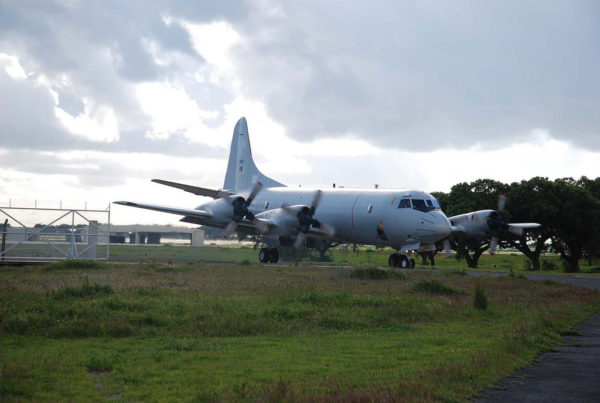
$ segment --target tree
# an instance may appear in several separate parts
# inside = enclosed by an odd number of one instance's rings
[[[555,217],[558,212],[559,206],[555,199],[554,190],[555,184],[547,178],[541,177],[534,178],[511,184],[507,197],[506,211],[510,213],[511,222],[535,222],[541,224],[540,228],[533,230],[525,231],[521,237],[510,237],[505,243],[515,248],[524,254],[531,262],[533,270],[540,270],[540,255],[547,247],[547,241],[551,239],[556,230],[556,222]]]
[[[479,179],[470,183],[463,182],[453,186],[449,194],[443,198],[446,207],[445,211],[448,216],[452,216],[474,211],[496,208],[499,195],[508,192],[509,186],[501,182],[490,179]],[[476,268],[479,259],[485,250],[489,248],[490,239],[486,238],[479,239],[469,238],[465,237],[454,242],[454,248],[457,252],[457,259],[464,258],[470,268]]]
[[[585,250],[590,248],[593,243],[598,239],[600,231],[600,201],[594,197],[590,191],[574,184],[567,179],[558,179],[554,181],[555,187],[555,196],[553,200],[558,204],[558,211],[554,218],[556,230],[552,237],[552,246],[559,253],[561,257],[568,265],[568,272],[580,272],[579,261],[583,256]]]
[[[593,263],[593,259],[600,257],[600,230],[595,230],[593,237],[589,241],[584,249],[583,255],[587,260],[590,267]],[[600,176],[593,180],[589,179],[585,176],[582,176],[577,182],[576,184],[581,187],[589,191],[596,200],[600,201]]]

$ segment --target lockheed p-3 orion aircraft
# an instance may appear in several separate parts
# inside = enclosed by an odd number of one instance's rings
[[[279,259],[278,247],[292,245],[297,249],[304,247],[310,239],[330,243],[348,243],[392,247],[397,251],[388,258],[390,266],[403,268],[414,267],[414,259],[410,259],[410,254],[417,251],[434,251],[436,242],[446,239],[453,232],[452,224],[442,211],[436,199],[428,193],[418,190],[394,189],[326,188],[294,188],[288,187],[266,176],[257,169],[252,156],[246,119],[242,117],[235,125],[223,189],[211,189],[156,179],[151,181],[213,199],[193,209],[181,208],[123,201],[114,203],[184,216],[180,221],[221,228],[225,237],[236,231],[246,234],[257,234],[266,246],[260,249],[259,260],[264,263],[276,263]],[[464,227],[459,231],[465,233]]]

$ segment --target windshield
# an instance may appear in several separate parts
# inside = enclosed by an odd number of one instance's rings
[[[412,199],[412,204],[414,209],[421,211],[426,212],[439,209],[439,205],[435,199]]]

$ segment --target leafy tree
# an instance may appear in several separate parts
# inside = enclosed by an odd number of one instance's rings
[[[452,216],[474,211],[488,209],[493,209],[497,207],[499,195],[508,192],[509,186],[501,182],[490,179],[479,179],[470,183],[463,182],[453,186],[449,194],[443,197],[446,207],[445,211],[448,216]],[[453,243],[458,259],[465,258],[469,267],[476,268],[480,257],[489,246],[489,239],[484,239],[462,238]]]
[[[597,241],[600,231],[600,201],[594,197],[590,191],[575,184],[569,179],[558,179],[554,181],[555,188],[553,201],[559,206],[557,213],[554,217],[555,223],[555,232],[552,237],[552,246],[568,264],[568,271],[575,272],[580,272],[579,261],[583,256],[585,250],[590,248],[593,243]]]
[[[534,177],[534,178],[511,184],[507,197],[506,211],[510,213],[511,222],[535,222],[543,225],[538,229],[525,231],[521,237],[512,236],[504,244],[514,247],[521,252],[531,261],[532,269],[536,271],[540,270],[540,255],[548,247],[547,242],[556,233],[556,222],[555,217],[560,207],[555,198],[555,183],[544,177]]]

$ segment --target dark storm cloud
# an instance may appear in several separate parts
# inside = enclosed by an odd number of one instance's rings
[[[596,78],[600,67],[600,7],[597,2],[547,2],[463,1],[373,2],[314,2],[283,2],[278,13],[253,13],[248,24],[241,26],[246,41],[237,50],[237,60],[245,91],[250,97],[263,99],[271,116],[285,126],[294,138],[308,140],[320,136],[352,134],[387,147],[427,149],[443,148],[447,146],[464,147],[479,142],[490,148],[501,147],[513,141],[523,140],[534,127],[548,129],[554,137],[570,141],[579,147],[600,149],[600,81]]]

